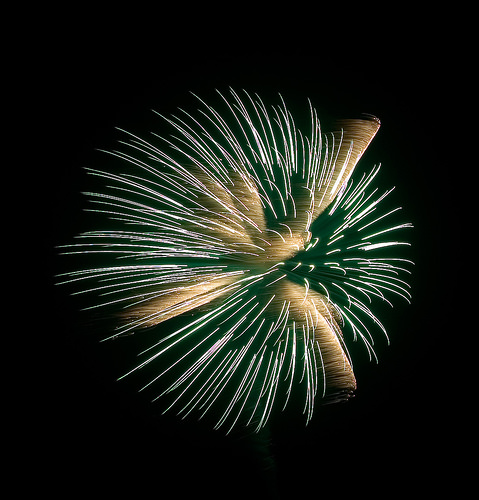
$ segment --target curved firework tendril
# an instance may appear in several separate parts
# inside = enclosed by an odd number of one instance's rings
[[[109,152],[129,168],[120,173],[87,169],[90,174],[108,182],[104,193],[88,192],[92,211],[105,215],[120,228],[81,233],[76,244],[68,245],[65,253],[100,254],[115,258],[115,265],[89,268],[66,273],[63,282],[82,285],[78,293],[95,293],[99,300],[91,308],[111,306],[118,308],[120,323],[110,338],[160,324],[181,315],[186,321],[169,329],[158,327],[156,341],[139,355],[141,360],[126,376],[154,365],[156,371],[143,388],[160,386],[158,397],[170,396],[165,411],[174,408],[183,418],[195,410],[201,417],[209,412],[217,416],[216,428],[226,426],[229,432],[237,424],[253,425],[258,432],[267,422],[274,405],[284,410],[293,392],[302,395],[307,422],[312,416],[316,396],[336,400],[345,399],[357,388],[345,339],[361,340],[373,357],[371,328],[385,329],[369,307],[376,298],[389,302],[395,294],[409,301],[409,286],[404,278],[411,262],[403,258],[384,256],[384,252],[409,243],[388,238],[411,223],[378,227],[400,209],[381,212],[381,203],[391,191],[381,192],[372,186],[380,167],[375,167],[355,183],[350,175],[381,124],[375,117],[341,121],[334,132],[322,133],[316,110],[310,105],[310,135],[300,133],[282,99],[280,105],[267,109],[260,98],[245,93],[244,102],[232,89],[229,99],[220,94],[227,108],[224,116],[202,101],[198,118],[186,112],[165,119],[176,131],[169,139],[154,137],[165,144],[163,148],[125,131],[124,149]]]

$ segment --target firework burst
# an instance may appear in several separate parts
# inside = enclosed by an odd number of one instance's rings
[[[139,361],[125,376],[143,372],[148,378],[143,386],[165,400],[165,411],[173,409],[181,416],[214,414],[216,426],[230,430],[236,425],[252,425],[257,431],[266,424],[274,407],[283,410],[291,399],[300,400],[308,422],[312,417],[315,399],[346,399],[357,387],[346,343],[360,340],[374,358],[372,331],[386,331],[370,307],[378,299],[389,302],[395,295],[409,301],[408,261],[394,253],[407,243],[392,236],[411,224],[392,222],[400,209],[383,210],[381,203],[391,191],[380,192],[374,185],[379,166],[352,181],[353,170],[381,124],[375,117],[341,121],[333,132],[322,133],[316,110],[310,105],[309,134],[300,131],[282,100],[278,106],[267,108],[259,97],[244,93],[243,100],[232,89],[228,98],[220,94],[225,111],[221,114],[198,98],[201,106],[196,116],[184,111],[165,119],[175,130],[170,137],[145,140],[125,131],[121,149],[109,152],[123,167],[115,172],[88,169],[88,173],[103,180],[105,187],[102,192],[88,192],[89,210],[102,215],[109,228],[81,233],[74,244],[66,246],[63,253],[99,257],[106,263],[62,274],[61,282],[80,286],[75,294],[95,294],[90,308],[112,308],[117,312],[118,324],[107,340],[150,327],[155,340],[139,354]]]

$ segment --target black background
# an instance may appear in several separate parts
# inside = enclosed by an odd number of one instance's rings
[[[33,106],[29,114],[29,128],[40,140],[29,168],[40,196],[36,206],[45,221],[37,237],[46,253],[38,281],[48,285],[39,294],[35,319],[44,328],[35,353],[27,414],[32,434],[23,459],[46,468],[40,482],[47,490],[73,494],[121,494],[167,496],[206,495],[210,498],[261,494],[276,482],[283,499],[308,493],[325,494],[332,486],[338,493],[405,494],[430,491],[448,484],[454,455],[450,446],[457,442],[455,416],[466,410],[457,394],[459,383],[453,364],[457,354],[450,344],[450,335],[460,336],[458,304],[451,300],[456,267],[451,265],[452,247],[455,166],[449,161],[459,111],[457,80],[465,78],[447,37],[431,20],[375,13],[369,25],[351,18],[347,28],[336,18],[294,19],[258,19],[254,13],[233,22],[228,13],[209,21],[180,11],[171,13],[139,13],[131,20],[127,11],[123,16],[69,13],[61,24],[48,24],[30,48],[26,74]],[[265,443],[251,436],[223,436],[193,422],[178,422],[173,415],[160,416],[160,409],[145,401],[126,385],[117,384],[106,347],[78,321],[77,305],[63,288],[54,287],[54,274],[63,269],[54,246],[68,242],[81,227],[85,166],[100,166],[101,157],[94,148],[110,148],[118,137],[115,126],[143,134],[161,123],[150,109],[169,115],[179,106],[195,105],[189,90],[208,100],[216,88],[226,92],[229,86],[258,94],[272,102],[279,91],[295,115],[308,113],[307,96],[323,116],[343,118],[365,112],[379,116],[383,125],[362,162],[383,163],[381,182],[384,188],[395,185],[406,219],[413,223],[413,304],[384,309],[382,317],[391,339],[390,348],[378,342],[379,364],[357,361],[355,369],[359,387],[356,396],[346,404],[318,408],[309,427],[280,424],[272,428],[272,446],[264,458]],[[276,472],[263,471],[273,456],[276,463]]]

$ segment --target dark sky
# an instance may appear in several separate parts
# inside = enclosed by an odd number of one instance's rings
[[[279,91],[294,112],[308,114],[306,97],[311,99],[321,116],[345,118],[364,112],[378,116],[383,124],[364,161],[382,164],[384,188],[395,185],[407,216],[415,227],[412,239],[416,267],[413,278],[413,305],[393,308],[386,319],[392,346],[380,349],[380,363],[355,366],[359,387],[356,397],[346,404],[318,410],[308,429],[280,426],[273,430],[273,451],[277,464],[278,483],[285,497],[336,485],[347,492],[392,491],[430,487],[432,465],[442,462],[442,448],[450,440],[448,429],[452,385],[446,345],[448,299],[454,271],[446,268],[438,271],[449,246],[442,237],[452,215],[444,203],[444,190],[452,188],[442,167],[446,161],[447,131],[457,110],[453,91],[443,80],[455,62],[442,51],[447,44],[437,32],[424,33],[419,24],[403,25],[402,29],[361,29],[345,43],[312,33],[302,38],[300,28],[278,42],[278,26],[245,26],[240,38],[223,27],[221,34],[197,27],[192,31],[173,18],[170,27],[135,36],[141,26],[130,32],[127,25],[106,27],[102,21],[88,18],[86,22],[62,26],[50,33],[28,71],[37,83],[32,96],[38,108],[31,118],[30,127],[41,132],[45,164],[40,181],[45,182],[45,209],[50,225],[42,236],[48,251],[43,275],[48,284],[60,265],[52,247],[72,238],[81,216],[82,167],[98,160],[93,148],[110,147],[117,138],[114,126],[145,133],[158,122],[151,109],[167,114],[192,101],[189,91],[208,98],[216,89],[243,88],[272,100]],[[44,301],[50,332],[41,345],[47,352],[38,382],[43,415],[38,426],[43,442],[54,450],[51,467],[75,489],[103,491],[111,495],[124,491],[143,492],[152,487],[163,492],[172,487],[179,493],[222,495],[253,490],[258,473],[268,485],[272,480],[255,462],[265,447],[250,438],[224,438],[192,423],[179,423],[118,386],[102,359],[102,350],[91,352],[92,342],[80,339],[77,325],[72,325],[76,307],[64,291],[50,286]]]

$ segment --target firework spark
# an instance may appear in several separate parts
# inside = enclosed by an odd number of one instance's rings
[[[240,423],[262,429],[274,408],[284,409],[293,393],[301,395],[307,422],[311,419],[316,398],[345,399],[357,388],[346,342],[360,340],[374,358],[372,329],[386,330],[370,308],[376,299],[389,302],[395,295],[409,301],[408,260],[388,253],[409,244],[391,237],[411,224],[393,222],[400,208],[384,211],[381,204],[391,191],[380,192],[374,185],[379,166],[354,181],[351,173],[381,125],[375,117],[341,121],[333,132],[322,133],[316,110],[310,105],[309,135],[298,130],[282,99],[280,105],[267,108],[259,97],[244,93],[243,101],[232,89],[228,98],[220,94],[226,110],[221,114],[198,98],[201,106],[196,116],[180,109],[179,115],[165,118],[175,132],[167,139],[155,135],[150,142],[125,131],[121,149],[109,151],[125,168],[117,173],[87,169],[106,184],[103,192],[88,192],[90,210],[106,217],[110,229],[81,233],[76,244],[66,246],[64,253],[100,256],[106,264],[65,273],[61,282],[79,285],[78,293],[96,294],[90,308],[114,307],[120,322],[108,339],[154,327],[155,341],[139,355],[139,363],[124,376],[143,371],[150,377],[142,389],[158,387],[156,396],[166,398],[165,410],[174,409],[184,418],[192,412],[216,415],[216,429],[224,425],[228,431]]]

